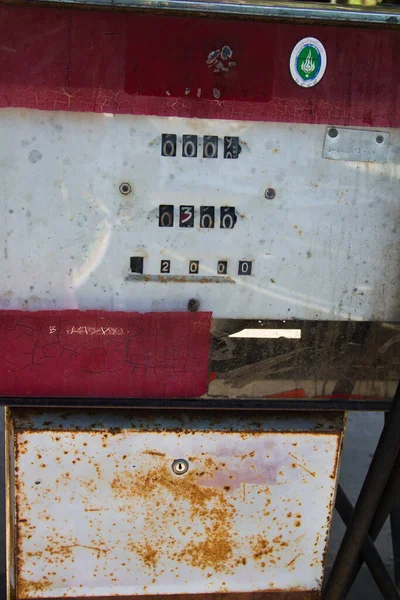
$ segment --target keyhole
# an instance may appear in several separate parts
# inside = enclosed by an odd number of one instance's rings
[[[176,459],[172,464],[172,469],[175,474],[180,475],[181,475],[187,472],[189,468],[189,465],[187,461],[183,459]]]

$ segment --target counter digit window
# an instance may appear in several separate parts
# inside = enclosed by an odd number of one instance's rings
[[[212,206],[201,206],[200,209],[200,228],[214,228],[215,222],[215,208]]]
[[[183,135],[182,150],[182,157],[197,157],[197,153],[198,141],[197,135]]]
[[[189,263],[189,273],[192,274],[197,274],[199,271],[199,261],[191,260]]]
[[[161,260],[160,271],[163,274],[170,273],[170,267],[171,261],[169,260]]]
[[[218,156],[218,137],[216,136],[204,136],[203,139],[203,158],[217,158]]]
[[[237,219],[235,207],[221,207],[220,212],[220,228],[227,229],[233,229],[236,223]]]
[[[162,139],[161,152],[162,156],[169,157],[175,157],[177,150],[177,136],[174,134],[162,134]]]
[[[252,261],[239,261],[238,273],[239,277],[241,275],[251,275],[252,271]]]
[[[179,223],[180,227],[190,227],[190,228],[194,227],[194,206],[180,206],[180,219]]]
[[[141,274],[143,274],[144,262],[144,258],[142,257],[131,257],[130,260],[130,268],[132,273]]]
[[[230,137],[224,136],[224,159],[237,159],[239,155],[241,149],[239,143],[239,137]]]
[[[174,206],[172,205],[160,205],[159,208],[159,227],[173,227],[174,221]]]
[[[218,275],[225,275],[227,274],[228,262],[226,261],[218,261],[217,271]]]

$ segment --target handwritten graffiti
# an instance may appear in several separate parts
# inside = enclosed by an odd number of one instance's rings
[[[66,329],[65,333],[68,335],[76,335],[99,336],[121,336],[129,332],[123,328],[119,327],[104,327],[82,326],[73,326]],[[58,331],[56,326],[49,326],[49,334],[54,334]]]

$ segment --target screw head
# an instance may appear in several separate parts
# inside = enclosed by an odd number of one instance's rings
[[[382,144],[384,141],[384,137],[382,135],[378,135],[376,138],[376,142],[379,144]]]
[[[275,198],[276,194],[276,192],[274,188],[267,188],[265,192],[265,198],[271,200]]]
[[[196,299],[190,299],[187,307],[190,312],[196,312],[199,310],[200,306],[200,302]]]
[[[328,130],[328,134],[330,138],[336,138],[338,135],[338,130],[335,128],[331,128]]]
[[[132,190],[131,186],[129,183],[125,182],[119,186],[119,190],[121,194],[126,195],[130,194]]]
[[[178,460],[174,460],[172,464],[172,468],[173,472],[177,475],[181,475],[185,474],[188,470],[189,466],[188,462],[184,459],[176,459]]]

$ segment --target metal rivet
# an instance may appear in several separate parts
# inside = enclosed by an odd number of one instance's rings
[[[275,189],[271,188],[267,188],[265,192],[265,198],[270,200],[275,198],[276,194],[276,193]]]
[[[130,184],[126,182],[124,182],[119,187],[119,191],[124,195],[128,195],[130,192],[131,194],[132,189]]]
[[[328,132],[329,137],[332,138],[336,138],[338,135],[338,130],[335,128],[330,128]]]
[[[200,306],[200,302],[196,299],[190,299],[187,307],[190,312],[196,312],[199,310]]]
[[[384,137],[382,135],[378,135],[376,138],[376,142],[379,144],[382,144],[384,141]]]
[[[176,459],[178,460],[174,460],[172,464],[172,468],[173,472],[177,475],[181,475],[185,474],[188,470],[189,466],[188,462],[184,459]]]

